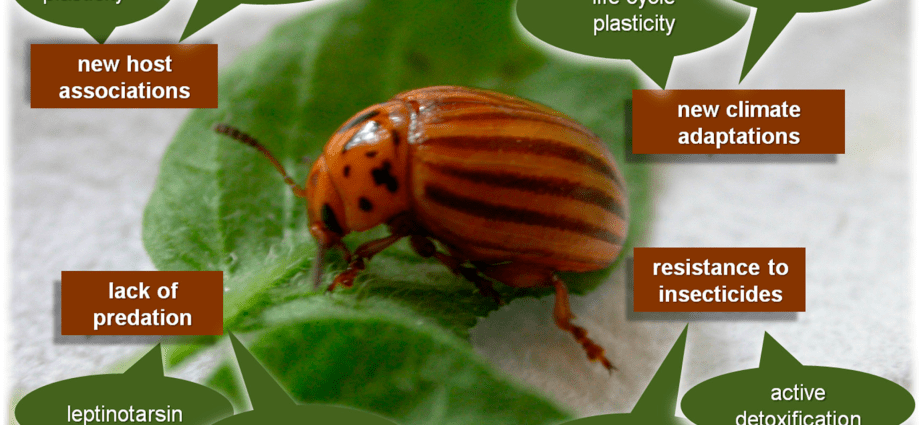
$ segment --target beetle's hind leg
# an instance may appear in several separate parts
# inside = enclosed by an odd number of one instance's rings
[[[606,358],[604,349],[588,337],[585,329],[571,323],[574,316],[571,312],[566,285],[554,273],[551,278],[556,294],[554,310],[554,315],[555,321],[558,327],[571,333],[582,346],[590,361],[599,361],[610,373],[617,368]]]
[[[430,239],[421,235],[411,235],[410,241],[413,248],[419,255],[425,258],[433,257],[449,268],[453,272],[474,283],[481,293],[494,299],[500,304],[504,304],[490,282],[483,275],[513,287],[537,287],[554,286],[555,292],[554,320],[558,327],[572,334],[584,350],[591,361],[598,361],[609,371],[617,370],[606,357],[604,349],[588,337],[585,329],[571,323],[574,318],[570,308],[566,284],[556,276],[554,270],[530,264],[518,263],[509,263],[494,265],[465,266],[462,259],[436,251],[436,247]]]
[[[554,318],[557,326],[573,335],[576,340],[582,346],[590,361],[598,361],[611,372],[617,368],[606,358],[604,349],[588,337],[585,329],[572,323],[574,316],[571,311],[568,296],[567,288],[564,282],[558,278],[553,270],[522,263],[509,263],[479,268],[482,273],[507,285],[517,287],[530,287],[553,286],[555,290]]]
[[[473,283],[482,295],[492,298],[498,305],[505,305],[498,292],[494,288],[492,282],[480,275],[477,269],[474,267],[464,265],[464,260],[451,255],[439,252],[434,244],[429,238],[419,235],[414,235],[410,237],[410,241],[413,248],[419,255],[425,258],[429,258],[433,257],[450,269],[454,273],[463,277]]]

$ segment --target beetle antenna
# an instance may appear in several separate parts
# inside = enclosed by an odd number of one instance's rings
[[[265,155],[283,177],[284,181],[292,190],[295,195],[302,198],[306,198],[306,191],[302,188],[291,178],[282,165],[271,153],[268,149],[253,137],[237,128],[227,124],[221,123],[217,123],[212,128],[215,132],[226,135],[240,142],[250,146],[258,150]]]
[[[312,271],[312,279],[314,283],[314,289],[317,290],[320,286],[322,282],[322,278],[324,270],[325,262],[325,258],[326,248],[318,244],[317,248],[317,252],[315,261],[313,262]]]

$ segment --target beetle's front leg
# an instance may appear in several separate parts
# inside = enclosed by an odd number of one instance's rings
[[[358,273],[364,270],[367,262],[375,255],[403,238],[406,235],[397,234],[393,234],[387,237],[366,242],[357,248],[352,255],[347,269],[336,276],[332,284],[328,287],[327,291],[332,291],[336,286],[341,285],[347,287],[351,287]]]
[[[336,286],[341,285],[347,287],[351,287],[358,273],[364,270],[368,261],[375,255],[403,238],[412,234],[417,234],[421,231],[407,212],[396,216],[390,220],[387,224],[391,234],[388,236],[380,239],[369,241],[359,246],[350,257],[346,257],[346,261],[350,261],[348,268],[337,276],[326,291],[332,291]]]

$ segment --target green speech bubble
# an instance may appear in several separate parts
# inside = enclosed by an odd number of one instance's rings
[[[170,0],[16,0],[20,5],[35,16],[50,22],[66,26],[85,29],[99,44],[103,44],[116,27],[133,23],[148,17],[158,11],[167,4]]]
[[[914,399],[904,388],[886,379],[865,373],[832,367],[804,366],[769,335],[765,333],[759,368],[735,372],[713,378],[698,385],[688,391],[681,402],[682,412],[697,425],[718,424],[753,425],[896,425],[905,421],[914,410]]]
[[[232,415],[233,409],[229,401],[217,392],[201,385],[178,379],[165,377],[159,344],[123,374],[96,375],[70,379],[45,386],[26,395],[15,407],[15,417],[21,425],[43,425],[105,422],[109,423],[128,422],[173,422],[194,425],[209,425],[222,418]]]
[[[739,82],[743,80],[773,42],[791,20],[796,13],[808,13],[829,11],[847,8],[864,3],[870,0],[734,0],[739,3],[757,8],[755,19]]]
[[[726,0],[587,0],[571,1],[549,0],[518,0],[517,13],[522,25],[536,37],[559,48],[586,55],[617,59],[629,59],[663,89],[666,85],[674,57],[708,48],[726,40],[742,28],[750,13],[750,9]]]
[[[309,0],[202,0],[198,0],[191,16],[181,36],[180,41],[184,40],[241,4],[260,5],[274,5],[298,3],[304,2]]]
[[[314,404],[297,405],[294,401],[268,372],[240,342],[231,332],[230,337],[237,360],[253,410],[224,419],[214,425],[237,425],[313,423],[317,424],[364,425],[397,425],[391,421],[374,414],[341,406]]]
[[[684,329],[633,409],[630,413],[600,415],[576,420],[564,423],[564,425],[691,425],[688,420],[675,416],[675,412],[682,368],[683,358],[686,343],[687,325]]]

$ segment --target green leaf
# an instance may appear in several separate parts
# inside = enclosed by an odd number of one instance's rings
[[[452,416],[467,408],[470,416],[492,423],[514,415],[513,423],[541,423],[565,416],[553,403],[512,385],[473,355],[467,341],[469,328],[498,306],[438,263],[419,258],[404,241],[376,256],[352,287],[330,295],[313,293],[307,277],[316,248],[307,230],[305,206],[282,182],[274,168],[255,150],[210,131],[215,122],[229,123],[259,138],[298,181],[304,181],[309,168],[300,158],[316,156],[335,129],[357,111],[406,90],[432,85],[453,84],[491,89],[541,102],[580,120],[608,142],[620,165],[624,156],[624,103],[637,83],[634,76],[621,69],[556,57],[525,42],[513,23],[511,0],[458,2],[360,0],[338,2],[286,23],[223,71],[219,84],[219,108],[194,111],[182,126],[163,158],[161,173],[144,216],[144,244],[160,270],[223,270],[225,274],[224,320],[226,329],[251,333],[257,344],[252,349],[270,370],[283,374],[287,389],[304,401],[322,400],[380,411],[406,423],[424,423],[423,406],[443,405]],[[381,388],[397,383],[413,388],[432,387],[430,391],[404,396],[404,403],[362,401],[343,391],[311,388],[310,373]],[[644,231],[649,206],[647,169],[636,164],[623,167],[630,188],[631,230],[627,243],[630,247]],[[407,344],[419,351],[417,360],[381,363],[373,374],[364,370],[372,349],[383,352]],[[563,276],[573,293],[583,293],[603,282],[611,269]],[[516,289],[497,285],[504,300],[552,293],[545,289]],[[501,388],[515,412],[488,410],[488,397],[498,396],[488,388]],[[425,376],[404,371],[442,357],[451,367],[433,367]],[[354,362],[331,362],[324,350],[340,351],[356,348]],[[349,247],[386,233],[380,227],[345,239]],[[172,365],[195,353],[197,346],[170,348]],[[466,375],[482,379],[476,391],[467,391],[455,381]],[[341,261],[331,261],[327,280],[344,267]],[[298,357],[279,359],[271,351],[303,353]],[[301,371],[298,379],[287,379],[291,368]],[[529,412],[549,412],[541,420]],[[457,369],[465,362],[471,364],[465,373]]]
[[[472,351],[468,345],[433,325],[399,303],[380,298],[357,301],[349,297],[315,295],[276,306],[265,311],[266,328],[245,343],[250,350],[297,399],[320,403],[343,404],[384,415],[402,424],[462,424],[507,423],[524,424],[557,423],[570,418],[571,414],[533,391],[507,380]],[[211,383],[232,394],[236,391],[227,371],[231,367],[222,370]]]

